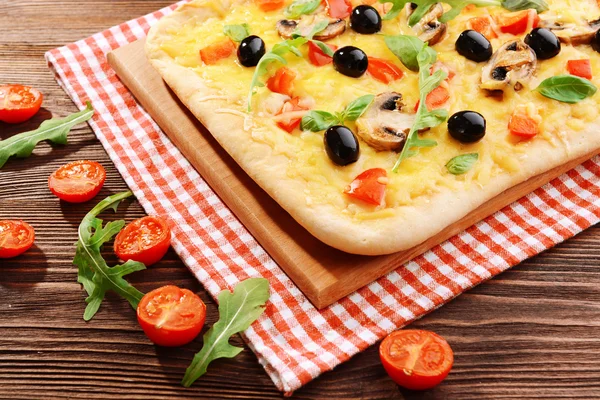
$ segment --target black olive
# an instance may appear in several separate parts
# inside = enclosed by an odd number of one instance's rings
[[[487,61],[492,56],[493,52],[492,46],[488,39],[485,36],[478,32],[473,30],[466,30],[460,34],[455,44],[456,51],[468,59],[477,62]]]
[[[253,35],[246,38],[241,42],[239,47],[237,53],[238,58],[241,64],[246,67],[252,67],[256,66],[265,53],[265,44],[263,40],[257,36]]]
[[[376,9],[371,6],[365,5],[359,5],[352,12],[350,19],[351,28],[355,31],[362,34],[373,34],[379,32],[382,26],[382,20],[380,15]]]
[[[554,57],[560,53],[561,49],[561,43],[555,34],[550,30],[543,28],[534,28],[525,38],[525,43],[533,49],[539,59],[549,59]]]
[[[325,133],[324,138],[324,142],[327,153],[330,159],[337,165],[344,166],[351,164],[357,161],[360,153],[359,143],[353,132],[345,126],[338,125],[329,128]]]
[[[600,30],[597,30],[592,40],[592,47],[595,51],[600,53]]]
[[[482,115],[474,111],[461,111],[452,115],[448,121],[448,131],[453,138],[463,143],[473,143],[478,141],[484,137],[486,132],[486,120]]]
[[[347,46],[339,49],[334,53],[333,60],[334,68],[342,74],[347,76],[357,78],[363,75],[366,71],[368,67],[368,57],[362,50],[353,46]]]

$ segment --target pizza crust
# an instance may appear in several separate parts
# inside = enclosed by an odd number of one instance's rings
[[[587,125],[583,131],[569,134],[564,140],[564,146],[555,146],[544,140],[535,141],[527,150],[527,160],[517,173],[504,173],[494,177],[485,186],[471,185],[467,190],[456,192],[446,188],[412,205],[394,208],[394,216],[378,219],[360,220],[349,214],[345,214],[332,204],[307,204],[304,194],[307,189],[306,181],[288,177],[286,171],[291,159],[282,152],[274,152],[270,146],[252,139],[252,128],[245,130],[249,122],[242,111],[246,107],[237,99],[225,99],[222,94],[207,85],[195,71],[177,64],[165,51],[161,50],[160,44],[171,37],[170,32],[191,21],[200,22],[213,17],[219,17],[233,4],[244,1],[222,1],[220,8],[213,2],[197,0],[182,6],[172,14],[162,19],[151,30],[146,41],[146,51],[148,59],[180,99],[213,135],[221,145],[258,184],[286,210],[299,223],[318,239],[333,247],[349,253],[365,255],[378,255],[394,253],[412,248],[434,236],[447,227],[458,221],[483,204],[508,189],[530,178],[590,153],[600,148],[599,120]],[[281,131],[274,126],[268,134],[280,135]]]

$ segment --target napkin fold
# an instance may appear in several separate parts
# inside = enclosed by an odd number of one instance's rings
[[[59,83],[78,106],[83,107],[86,100],[91,100],[97,112],[90,124],[113,162],[148,214],[169,215],[173,223],[173,247],[184,262],[212,296],[250,277],[266,277],[271,283],[271,297],[264,315],[244,333],[245,339],[277,387],[288,394],[375,343],[386,335],[433,310],[474,286],[584,230],[600,220],[600,157],[594,158],[408,263],[323,310],[317,310],[255,240],[138,103],[107,63],[106,54],[119,47],[145,37],[151,25],[174,10],[173,6],[125,23],[63,47],[49,51],[46,58]]]

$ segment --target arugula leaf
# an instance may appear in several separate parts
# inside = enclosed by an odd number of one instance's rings
[[[291,53],[301,58],[302,54],[298,48],[307,43],[309,40],[301,36],[289,39],[274,45],[271,51],[266,53],[260,60],[256,67],[251,83],[247,101],[248,105],[247,111],[250,112],[252,104],[252,98],[255,92],[255,87],[264,87],[264,83],[260,82],[260,78],[267,74],[269,65],[276,62],[286,65],[287,61],[283,56],[288,53]]]
[[[61,119],[54,118],[43,122],[38,129],[31,131],[20,133],[0,142],[0,167],[1,169],[12,155],[21,158],[29,157],[36,146],[41,141],[48,140],[57,144],[67,144],[67,135],[74,126],[90,119],[95,114],[90,102],[85,109]]]
[[[209,363],[216,359],[225,357],[232,358],[239,354],[243,349],[229,344],[230,337],[248,328],[264,311],[264,307],[269,297],[269,281],[263,278],[251,278],[237,284],[232,293],[226,289],[218,295],[219,313],[219,319],[203,337],[203,347],[196,355],[188,368],[182,381],[182,386],[189,387],[200,377],[206,373]]]
[[[386,45],[399,60],[410,70],[417,72],[419,68],[417,60],[417,56],[421,50],[425,45],[425,43],[417,37],[408,35],[398,35],[396,36],[385,36],[384,40]]]
[[[334,53],[328,45],[321,41],[313,39],[316,34],[326,29],[329,24],[329,20],[322,20],[313,26],[312,30],[306,36],[302,36],[298,31],[292,34],[292,38],[298,38],[303,37],[314,44],[318,46],[324,53],[330,57],[333,57]]]
[[[457,156],[451,159],[446,165],[448,172],[454,175],[461,175],[469,172],[478,160],[480,155],[477,153],[470,153]]]
[[[107,291],[112,290],[129,301],[130,305],[135,309],[143,296],[141,292],[127,282],[123,277],[133,272],[145,270],[144,264],[130,260],[124,264],[109,268],[101,254],[102,246],[116,235],[125,225],[124,221],[114,221],[102,226],[102,220],[96,218],[98,214],[110,208],[115,209],[121,201],[133,195],[132,191],[127,191],[106,198],[97,205],[85,216],[80,225],[78,231],[79,238],[76,244],[77,248],[73,263],[78,266],[78,281],[89,295],[86,299],[87,306],[84,315],[84,320],[90,321],[98,310]]]
[[[316,132],[325,130],[332,126],[339,124],[344,124],[345,121],[355,121],[362,116],[374,99],[376,97],[372,95],[364,95],[348,104],[342,112],[333,114],[326,111],[310,111],[303,116],[301,123],[301,129]]]
[[[338,116],[325,111],[310,111],[303,116],[300,128],[304,131],[309,130],[307,131],[317,132],[325,130],[334,125],[344,123]]]
[[[558,101],[573,104],[581,101],[588,97],[592,96],[597,92],[597,88],[588,80],[572,75],[561,75],[548,78],[541,82],[539,86],[535,90],[544,96]]]
[[[312,14],[321,4],[321,0],[296,0],[287,7],[284,13],[286,17],[292,19],[296,19],[303,15]]]
[[[417,59],[419,67],[419,81],[420,103],[415,117],[415,121],[407,137],[406,142],[395,165],[392,170],[397,173],[402,161],[417,154],[420,147],[433,147],[438,144],[433,140],[419,138],[418,133],[421,129],[436,127],[446,120],[448,116],[447,110],[439,110],[428,111],[426,104],[426,99],[429,93],[439,86],[447,77],[446,72],[439,70],[432,74],[430,73],[430,69],[437,58],[437,53],[430,46],[425,45],[418,54]]]
[[[542,12],[548,10],[548,6],[545,0],[446,0],[442,1],[452,8],[443,14],[439,20],[444,23],[456,18],[467,5],[472,4],[478,7],[496,6],[504,8],[511,11],[518,11],[533,8],[538,12]],[[418,23],[427,13],[432,6],[440,1],[437,0],[379,0],[380,3],[392,3],[392,9],[382,19],[387,20],[397,17],[407,3],[414,3],[418,6],[409,17],[408,23],[411,27]]]
[[[241,42],[250,35],[250,26],[246,23],[236,25],[225,25],[223,32],[226,36],[230,37],[233,41],[237,42]]]
[[[328,45],[323,42],[317,40],[311,39],[310,41],[316,45],[320,48],[322,52],[330,57],[332,57],[334,56],[334,52]]]

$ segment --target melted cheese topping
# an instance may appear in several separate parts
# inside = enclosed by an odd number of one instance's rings
[[[536,141],[544,140],[569,152],[563,141],[570,132],[584,129],[587,123],[597,120],[600,95],[572,105],[548,99],[531,90],[545,78],[566,73],[566,62],[572,59],[591,59],[593,71],[600,71],[600,57],[588,46],[571,46],[563,44],[561,54],[550,60],[539,61],[535,78],[519,92],[507,88],[503,100],[487,96],[479,87],[483,64],[470,61],[455,52],[455,40],[461,32],[467,29],[467,22],[471,17],[507,13],[505,9],[490,7],[467,9],[449,23],[446,37],[433,47],[438,53],[438,59],[455,71],[456,75],[449,85],[451,99],[447,105],[450,115],[461,110],[475,110],[487,119],[487,134],[479,143],[465,145],[450,138],[445,123],[422,135],[439,143],[437,147],[420,150],[419,154],[403,162],[398,173],[390,172],[399,154],[392,152],[377,152],[362,141],[359,161],[347,167],[336,166],[329,159],[323,146],[323,133],[297,132],[290,134],[278,129],[261,106],[271,93],[263,87],[253,98],[254,116],[245,138],[269,145],[273,155],[283,154],[289,158],[287,177],[307,182],[305,193],[307,206],[319,203],[331,203],[343,213],[353,215],[359,219],[383,218],[394,215],[394,210],[417,202],[427,202],[428,197],[445,187],[462,191],[473,185],[485,185],[496,175],[517,172],[527,160],[527,148]],[[219,0],[201,2],[211,6],[221,17],[198,22],[193,20],[171,32],[172,39],[162,44],[162,49],[175,59],[178,64],[192,69],[210,86],[229,99],[230,109],[245,112],[245,100],[255,68],[244,68],[234,55],[211,66],[203,65],[198,54],[201,48],[223,39],[223,25],[249,23],[251,34],[260,35],[269,50],[275,44],[282,41],[275,27],[277,21],[283,18],[283,9],[265,14],[250,2],[225,10]],[[403,78],[388,85],[378,82],[367,74],[358,79],[347,77],[335,71],[332,65],[316,67],[309,63],[307,57],[286,56],[288,66],[299,75],[294,83],[295,95],[313,97],[315,110],[340,111],[352,100],[364,95],[392,91],[401,93],[409,110],[416,104],[419,95],[417,74],[406,69],[386,46],[382,35],[362,35],[348,29],[344,34],[327,42],[341,47],[351,45],[361,48],[370,56],[394,61],[406,73]],[[345,196],[342,190],[363,170],[380,167],[388,170],[389,181],[384,205],[374,208]],[[543,120],[540,134],[532,140],[523,141],[509,134],[507,127],[510,116],[516,106],[534,102]],[[599,15],[596,0],[548,0],[552,12],[564,20],[581,21]],[[471,171],[461,177],[448,174],[444,165],[456,155],[479,152],[479,160]],[[383,35],[414,34],[403,12],[398,19],[383,22]],[[515,36],[501,33],[492,43],[494,50]],[[593,83],[600,86],[600,76],[594,76]],[[270,66],[274,71],[282,65]]]

